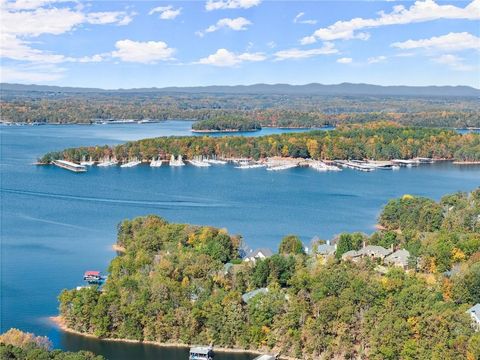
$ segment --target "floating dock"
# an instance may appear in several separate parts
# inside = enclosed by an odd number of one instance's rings
[[[52,163],[56,166],[74,172],[86,172],[87,170],[85,166],[68,161],[64,160],[54,160]]]

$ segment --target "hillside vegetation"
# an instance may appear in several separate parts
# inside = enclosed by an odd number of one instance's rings
[[[94,288],[63,291],[59,297],[61,315],[70,328],[101,337],[195,344],[202,343],[218,346],[269,351],[304,359],[362,358],[367,359],[477,359],[480,355],[480,333],[475,333],[466,310],[480,300],[480,235],[478,231],[480,210],[480,188],[469,194],[459,193],[445,196],[439,203],[426,199],[409,196],[390,201],[380,216],[380,221],[386,229],[369,236],[362,234],[343,234],[337,239],[344,252],[362,242],[409,249],[412,255],[408,271],[390,267],[386,272],[378,271],[377,262],[367,257],[357,263],[305,254],[296,236],[287,236],[280,244],[279,254],[253,263],[240,261],[241,238],[216,228],[170,223],[154,215],[123,221],[118,228],[118,245],[125,247],[125,253],[111,261],[108,279],[101,292]],[[246,301],[241,295],[258,288],[269,288]],[[441,273],[455,265],[458,271],[448,278]],[[414,215],[423,220],[415,224]]]

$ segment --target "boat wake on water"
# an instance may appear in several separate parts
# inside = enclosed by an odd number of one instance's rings
[[[73,195],[51,193],[12,189],[0,189],[0,192],[7,193],[31,196],[50,198],[95,202],[117,205],[127,205],[145,207],[169,208],[172,207],[191,207],[196,208],[209,207],[230,207],[232,204],[220,203],[215,203],[199,202],[183,200],[158,201],[144,200],[117,199],[107,198],[90,197]]]

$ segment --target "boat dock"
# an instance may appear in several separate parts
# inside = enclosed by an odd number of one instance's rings
[[[52,162],[55,166],[74,172],[86,172],[87,170],[85,166],[68,161],[64,160],[55,160]]]
[[[261,355],[253,359],[256,360],[276,360],[279,358],[276,356],[272,355],[268,355],[264,354],[266,355]]]

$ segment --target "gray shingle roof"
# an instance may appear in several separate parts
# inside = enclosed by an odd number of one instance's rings
[[[274,254],[272,250],[268,248],[261,248],[257,249],[251,254],[247,256],[254,257],[255,257],[259,255],[259,253],[261,253],[266,257],[270,257]]]
[[[409,251],[404,249],[400,249],[389,255],[385,257],[385,262],[399,266],[407,267],[408,263],[408,262],[410,255]]]
[[[268,288],[260,288],[246,293],[242,295],[242,300],[246,303],[247,303],[254,297],[259,294],[263,294],[268,293]]]
[[[377,257],[381,257],[381,258],[385,257],[391,253],[391,251],[382,247],[383,246],[372,245],[368,245],[358,251],[359,256],[360,255],[365,255]]]
[[[467,312],[474,318],[476,322],[480,324],[480,303],[477,303],[477,304],[471,307]]]
[[[332,255],[334,254],[336,250],[334,245],[322,244],[317,247],[317,253],[321,255]]]

